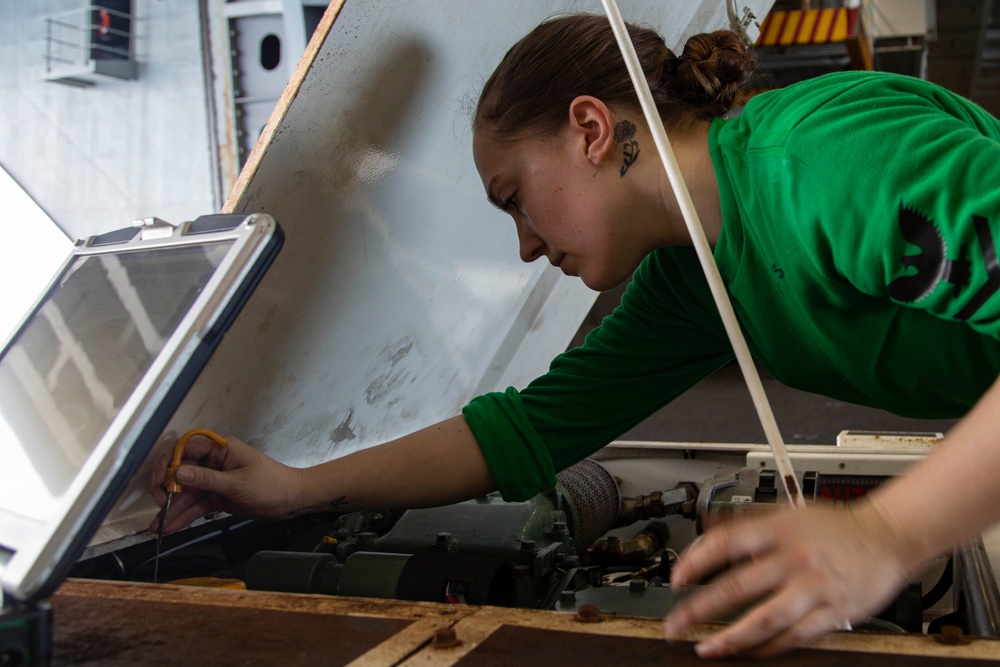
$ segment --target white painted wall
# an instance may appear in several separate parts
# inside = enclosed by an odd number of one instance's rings
[[[133,219],[154,216],[177,222],[216,211],[221,204],[214,195],[198,4],[195,0],[135,0],[139,81],[106,80],[89,89],[74,88],[44,80],[42,16],[85,6],[83,0],[0,0],[0,163],[70,238],[80,238],[129,225]]]

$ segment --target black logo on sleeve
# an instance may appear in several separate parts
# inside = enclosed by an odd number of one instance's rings
[[[957,319],[966,320],[978,311],[981,306],[994,294],[1000,289],[1000,272],[995,245],[989,225],[985,218],[978,216],[973,216],[974,227],[981,247],[987,273],[987,280],[963,308],[956,315]]]
[[[902,257],[902,263],[907,268],[916,270],[889,283],[888,292],[890,297],[901,303],[913,303],[931,294],[941,281],[953,285],[953,295],[957,296],[960,290],[969,285],[971,262],[964,258],[966,251],[965,244],[960,248],[959,257],[953,260],[946,259],[947,244],[934,222],[921,214],[901,205],[899,211],[899,227],[904,240],[920,248],[919,254]],[[987,220],[980,216],[973,216],[973,224],[982,252],[988,279],[954,317],[960,320],[968,320],[1000,287],[1000,267],[992,234]]]

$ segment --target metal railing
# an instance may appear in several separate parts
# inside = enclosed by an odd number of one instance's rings
[[[132,14],[95,4],[91,4],[80,8],[42,17],[45,24],[45,51],[43,57],[46,64],[46,72],[50,74],[61,65],[68,66],[86,66],[95,60],[117,60],[134,61],[135,45],[134,25],[137,18]]]

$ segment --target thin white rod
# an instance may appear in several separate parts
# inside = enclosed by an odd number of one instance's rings
[[[724,286],[710,246],[671,146],[634,48],[615,0],[601,0],[621,51],[665,169],[679,205],[695,249],[753,401],[776,463],[777,470],[792,507],[805,508],[800,485],[797,479],[763,387]]]

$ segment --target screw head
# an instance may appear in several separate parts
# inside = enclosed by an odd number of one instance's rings
[[[603,620],[600,613],[599,608],[595,605],[588,604],[586,605],[581,605],[573,619],[579,622],[590,623],[600,622]]]
[[[432,641],[432,648],[443,649],[452,648],[458,646],[462,642],[457,638],[457,634],[454,628],[449,626],[449,627],[440,628],[435,631]]]
[[[964,636],[963,630],[960,627],[952,625],[943,625],[940,630],[940,635],[936,638],[939,643],[947,645],[962,645],[971,643],[970,639]]]

